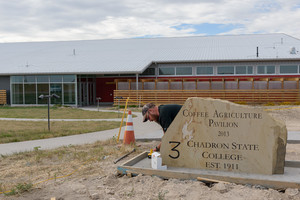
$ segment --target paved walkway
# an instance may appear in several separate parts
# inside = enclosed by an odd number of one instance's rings
[[[4,144],[0,144],[0,154],[5,155],[21,152],[34,150],[34,147],[42,147],[39,149],[51,149],[63,146],[73,145],[77,145],[91,143],[98,141],[110,139],[114,136],[118,136],[119,128],[116,129],[76,135],[54,138],[45,139],[28,141]],[[133,122],[135,137],[137,139],[157,139],[163,137],[163,132],[159,125],[153,122],[148,122],[142,123],[142,114],[139,112],[134,112],[132,113],[138,116],[133,118]],[[125,127],[122,127],[121,130],[120,139],[124,139],[123,138]],[[37,121],[41,120],[41,119],[9,119],[12,120],[31,120]],[[121,121],[121,119],[102,119],[108,121]],[[84,108],[87,110],[93,110],[97,111],[97,108]],[[99,110],[106,112],[113,112],[115,111]],[[42,119],[42,120],[47,122],[47,119]],[[70,120],[71,121],[80,121],[79,120]],[[65,119],[62,121],[70,121]],[[100,120],[92,120],[95,121],[102,121]],[[57,122],[60,119],[56,119]],[[82,121],[87,121],[86,119]]]
[[[0,154],[5,155],[21,152],[34,150],[34,147],[42,147],[39,149],[51,149],[63,146],[84,144],[91,143],[101,140],[106,140],[111,138],[114,136],[118,136],[119,128],[109,130],[90,133],[77,135],[46,139],[28,141],[12,143],[0,144]],[[142,114],[139,112],[134,112],[132,113],[138,116],[133,118],[133,122],[135,137],[137,139],[157,139],[163,137],[163,132],[159,125],[153,122],[142,122]],[[288,131],[288,140],[294,143],[300,143],[300,131]],[[81,121],[121,121],[121,119],[85,119]],[[51,119],[51,121],[79,121],[82,119],[55,119],[57,120]],[[47,121],[47,119],[8,119],[11,120],[18,120],[43,121]],[[122,127],[121,130],[120,139],[124,139],[123,138],[125,127]],[[94,107],[84,108],[82,109],[88,110],[92,110],[97,111],[97,108]],[[103,110],[99,110],[105,112],[117,112],[119,111]],[[0,119],[1,120],[9,120],[7,119]]]
[[[288,131],[288,135],[287,140],[291,142],[289,143],[296,143],[300,144],[300,131]]]

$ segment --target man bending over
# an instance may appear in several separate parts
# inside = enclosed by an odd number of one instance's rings
[[[142,112],[143,118],[143,122],[146,122],[148,119],[151,123],[153,121],[158,123],[162,128],[164,133],[165,133],[170,125],[173,121],[182,106],[180,105],[175,104],[171,104],[156,106],[156,105],[152,103],[148,103],[143,106]],[[155,147],[154,151],[160,151],[161,143],[159,143],[159,145]]]

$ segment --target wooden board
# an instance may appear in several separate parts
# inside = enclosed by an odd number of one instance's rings
[[[4,104],[3,105],[7,104],[7,101],[6,90],[0,90],[0,104]]]
[[[169,103],[184,104],[187,98],[192,97],[203,97],[208,98],[221,99],[230,101],[235,102],[264,103],[273,102],[296,102],[300,101],[299,89],[260,89],[253,89],[245,90],[237,89],[233,90],[229,89],[218,90],[212,89],[210,90],[137,90],[114,90],[114,97],[118,96],[122,96],[124,98],[120,101],[120,105],[125,105],[127,97],[136,102],[140,102],[140,101],[144,104],[149,102],[153,102],[157,104],[165,104]],[[118,105],[118,100],[114,99],[114,104]],[[130,105],[136,105],[136,103],[129,102]]]
[[[153,175],[168,179],[169,178],[186,179],[190,179],[199,180],[199,177],[203,179],[208,179],[239,184],[261,185],[270,188],[278,189],[295,188],[300,188],[300,162],[294,161],[286,161],[285,170],[284,174],[269,175],[247,174],[216,171],[182,168],[178,168],[170,167],[166,170],[156,170],[151,168],[151,160],[147,156],[149,152],[144,152],[139,155],[127,161],[121,165],[116,168],[119,174],[127,175],[128,172],[131,175],[136,175],[140,174],[149,175]]]

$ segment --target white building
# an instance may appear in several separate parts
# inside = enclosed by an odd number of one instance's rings
[[[45,104],[46,100],[37,98],[42,94],[50,94],[55,93],[62,97],[58,99],[53,99],[52,104],[78,105],[88,105],[95,104],[97,96],[101,98],[101,103],[113,103],[115,94],[114,90],[172,90],[192,90],[237,89],[279,89],[279,84],[281,89],[299,89],[300,65],[300,40],[285,34],[257,34],[253,35],[236,35],[218,36],[136,39],[102,40],[43,42],[9,43],[0,43],[0,58],[1,62],[0,75],[0,90],[7,90],[10,104],[15,105],[30,105]],[[222,86],[218,83],[199,83],[203,80],[223,79]],[[247,82],[242,84],[243,78],[253,79],[250,86]],[[267,83],[254,83],[263,79],[267,79]],[[289,83],[287,78],[295,78],[293,83]],[[168,83],[156,80],[174,80]],[[282,87],[282,80],[287,80],[286,84]],[[231,83],[233,78],[239,81]],[[281,82],[276,82],[277,78],[281,78]]]

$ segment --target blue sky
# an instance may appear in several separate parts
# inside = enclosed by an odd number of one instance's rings
[[[103,0],[99,1],[91,0],[53,0],[49,1],[45,0],[10,0],[0,2],[0,42],[17,42],[40,41],[106,39],[135,38],[166,37],[200,36],[207,35],[246,34],[263,33],[285,33],[300,39],[300,0],[210,0]]]
[[[243,25],[241,24],[219,24],[207,23],[203,23],[201,24],[182,24],[178,26],[174,26],[174,28],[178,30],[188,29],[192,29],[195,30],[190,33],[195,34],[197,35],[199,34],[206,35],[213,35],[222,34],[222,33],[231,31],[237,28],[243,28]]]

